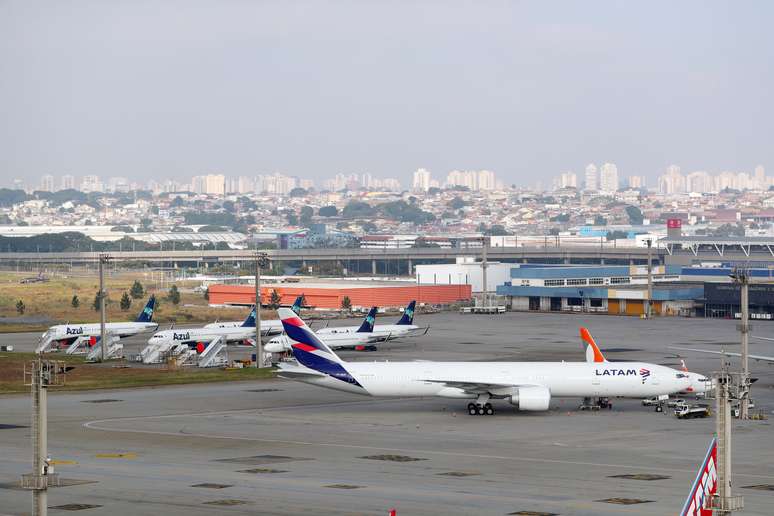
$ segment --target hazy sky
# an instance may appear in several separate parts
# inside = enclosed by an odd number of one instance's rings
[[[489,168],[507,182],[530,183],[570,170],[580,173],[587,162],[616,162],[621,176],[647,175],[650,185],[667,164],[677,163],[685,170],[750,170],[761,162],[774,175],[774,30],[774,2],[634,2],[472,1],[203,1],[53,1],[0,0],[0,184],[19,176],[36,185],[41,173],[121,175],[142,179],[189,176],[216,170],[235,176],[276,170],[303,177],[321,178],[340,172],[365,172],[408,181],[416,167],[430,168],[436,178],[455,168]]]

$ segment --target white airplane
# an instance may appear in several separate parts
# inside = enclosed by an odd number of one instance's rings
[[[298,364],[280,364],[279,376],[337,390],[373,396],[422,397],[431,396],[472,400],[467,407],[470,415],[491,415],[495,411],[489,400],[502,399],[524,411],[546,411],[552,397],[644,397],[675,394],[691,386],[690,378],[682,372],[661,365],[639,362],[614,363],[597,361],[591,362],[409,362],[347,363],[342,360],[294,313],[287,309],[279,309],[279,315],[287,335],[293,342],[291,349]]]
[[[383,341],[392,340],[406,336],[421,329],[413,323],[416,301],[411,301],[405,309],[400,319],[396,324],[382,325],[377,324],[373,326],[372,333],[375,341]],[[325,341],[328,335],[346,333],[353,333],[361,331],[362,325],[360,326],[326,327],[316,330],[316,334]]]
[[[178,330],[174,329],[160,331],[154,334],[148,341],[148,345],[155,345],[169,343],[176,343],[194,345],[198,343],[207,343],[221,336],[226,343],[249,341],[255,337],[255,329],[256,317],[255,306],[250,313],[240,326],[234,327],[216,328],[218,327],[182,329]]]
[[[377,308],[372,307],[357,330],[353,332],[347,331],[332,331],[318,336],[326,345],[332,349],[353,349],[357,351],[375,351],[376,347],[372,344],[375,342],[385,341],[390,339],[390,335],[374,334],[374,325]],[[291,347],[294,342],[286,335],[281,335],[271,339],[269,342],[264,345],[264,351],[270,353],[280,353],[291,351]]]
[[[263,336],[277,335],[283,332],[282,324],[280,320],[261,320],[261,332]],[[235,328],[243,326],[244,321],[225,321],[223,322],[216,322],[207,324],[202,328]],[[300,314],[302,303],[304,298],[303,294],[297,298],[291,308],[295,313]]]
[[[697,394],[705,394],[708,390],[712,389],[712,380],[703,375],[689,371],[684,361],[681,360],[681,371],[687,378],[690,384],[679,394],[686,394],[690,393]],[[609,363],[594,340],[587,328],[581,327],[580,332],[581,339],[585,345],[586,355],[587,362],[600,363]]]
[[[93,341],[101,336],[101,327],[99,323],[73,324],[68,324],[52,326],[41,336],[35,353],[42,353],[52,351],[64,347],[69,347],[76,341]],[[106,322],[106,332],[114,338],[122,338],[158,329],[158,324],[152,321],[155,304],[155,296],[151,296],[135,321],[119,322]]]

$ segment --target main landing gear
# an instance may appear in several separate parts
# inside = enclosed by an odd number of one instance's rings
[[[467,407],[469,415],[494,415],[494,409],[491,403],[487,402],[483,404],[479,403],[469,403]]]

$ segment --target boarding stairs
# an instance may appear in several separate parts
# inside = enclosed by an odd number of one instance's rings
[[[197,365],[202,368],[209,367],[216,367],[224,365],[228,363],[227,345],[224,337],[221,336],[210,342],[198,356]]]
[[[40,338],[37,346],[35,352],[39,354],[54,351],[54,343],[58,342],[49,331],[46,331]]]
[[[75,339],[73,342],[66,350],[65,353],[68,355],[74,355],[87,354],[89,351],[89,343],[92,337],[85,336]]]
[[[120,342],[120,338],[109,333],[106,338],[107,343],[105,358],[108,359],[115,359],[123,357],[123,343]],[[101,359],[102,355],[102,348],[101,350],[102,342],[99,338],[96,343],[88,352],[86,359],[88,361],[97,361]]]

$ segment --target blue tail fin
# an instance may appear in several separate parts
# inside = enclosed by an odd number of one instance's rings
[[[416,301],[412,300],[408,305],[404,311],[402,316],[396,325],[413,325],[413,320]]]
[[[152,321],[156,299],[154,295],[151,295],[147,302],[145,306],[136,319],[136,322],[147,323],[153,322]]]
[[[373,332],[375,322],[375,318],[377,311],[377,307],[373,306],[369,311],[358,330],[356,331],[359,333],[369,333]]]
[[[247,317],[244,321],[241,326],[244,327],[255,327],[256,325],[256,308],[257,307],[253,306],[251,311]]]
[[[304,294],[302,293],[301,295],[297,297],[295,301],[291,307],[291,310],[297,314],[300,314],[302,307],[304,299]]]

